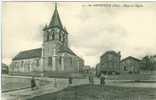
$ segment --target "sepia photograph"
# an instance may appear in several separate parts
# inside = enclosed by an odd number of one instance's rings
[[[2,53],[1,66],[1,100],[156,100],[156,2],[114,1],[69,1],[3,1],[1,5],[1,46]]]

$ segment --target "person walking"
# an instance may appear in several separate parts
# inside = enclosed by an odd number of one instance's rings
[[[68,82],[69,80],[69,87],[72,83],[72,77],[69,77]]]
[[[35,79],[36,78],[32,77],[31,82],[31,89],[34,90],[36,88],[36,84]]]
[[[57,81],[55,77],[54,82],[54,87],[57,88]]]
[[[90,74],[89,77],[89,82],[93,87],[94,83],[94,78],[92,74]]]
[[[100,84],[103,88],[105,84],[105,77],[103,73],[100,78]]]

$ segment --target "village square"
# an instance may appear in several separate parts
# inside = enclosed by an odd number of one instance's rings
[[[42,47],[35,48],[18,52],[12,59],[11,63],[8,65],[2,62],[2,97],[1,95],[2,100],[156,100],[156,55],[146,55],[140,58],[134,57],[130,55],[126,57],[122,57],[122,51],[112,49],[104,51],[102,55],[98,56],[99,60],[95,66],[87,65],[83,56],[78,55],[75,51],[70,48],[71,43],[69,43],[69,35],[71,34],[62,22],[59,12],[58,8],[62,8],[56,3],[52,3],[52,7],[54,8],[53,14],[48,24],[44,23],[45,24],[42,28]],[[13,47],[16,48],[16,46]]]

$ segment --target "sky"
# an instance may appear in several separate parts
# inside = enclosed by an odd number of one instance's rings
[[[123,6],[125,3],[121,3],[115,2],[116,3],[96,2],[89,2],[91,3],[83,2],[68,2],[62,3],[61,1],[58,5],[58,9],[59,13],[62,23],[67,30],[69,34],[69,46],[76,54],[84,59],[86,65],[91,65],[91,67],[95,67],[96,64],[99,63],[100,56],[104,53],[109,50],[114,50],[117,52],[121,52],[122,59],[128,56],[132,56],[136,57],[140,59],[146,55],[156,55],[156,3],[151,4],[149,3],[138,3],[143,6],[137,7],[125,7]],[[31,49],[42,47],[43,37],[43,32],[42,30],[44,26],[50,22],[54,9],[54,3],[52,2],[3,2],[2,7],[2,63],[10,64],[13,57],[21,51]],[[118,4],[122,7],[109,7],[105,5],[111,5]],[[137,4],[136,3],[126,3],[133,6]]]

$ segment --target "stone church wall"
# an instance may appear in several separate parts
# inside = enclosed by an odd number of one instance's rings
[[[11,63],[10,67],[10,71],[13,72],[33,72],[37,71],[39,71],[37,72],[42,71],[41,63],[41,59],[39,58],[33,58],[31,59],[27,59],[15,60]]]

